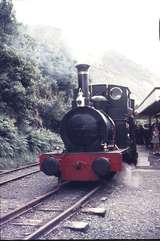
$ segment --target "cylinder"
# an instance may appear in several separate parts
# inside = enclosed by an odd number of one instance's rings
[[[79,87],[82,91],[85,98],[88,99],[89,97],[89,83],[88,70],[90,66],[91,65],[83,64],[78,64],[80,65],[76,65],[76,66],[78,73],[78,89]]]

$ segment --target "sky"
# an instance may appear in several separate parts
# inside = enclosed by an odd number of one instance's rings
[[[124,55],[128,58],[141,65],[157,75],[160,76],[160,49],[159,30],[160,8],[160,0],[13,0],[14,6],[15,7],[17,20],[25,24],[37,24],[50,25],[54,27],[62,29],[62,32],[66,40],[78,62],[89,63],[89,64],[98,57],[100,57],[105,51],[112,50],[116,51]]]

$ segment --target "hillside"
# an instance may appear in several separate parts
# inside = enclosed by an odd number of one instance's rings
[[[160,86],[160,77],[155,76],[154,74],[145,69],[140,65],[139,65],[122,55],[114,51],[107,51],[109,52],[105,52],[104,56],[100,59],[96,61],[94,65],[91,66],[90,71],[90,76],[92,83],[111,83],[123,85],[129,87],[132,93],[132,99],[133,97],[138,105],[155,86]]]
[[[90,72],[90,76],[92,83],[111,83],[123,85],[129,87],[132,93],[132,99],[133,97],[138,105],[154,87],[160,85],[160,77],[154,76],[156,75],[152,73],[147,69],[143,68],[142,66],[137,64],[133,61],[129,59],[117,52],[111,50],[104,53],[103,57],[99,58],[100,59],[92,58],[93,65],[91,63]],[[50,26],[38,25],[33,26],[27,26],[27,30],[32,37],[37,41],[41,41],[41,42],[46,44],[53,51],[56,56],[61,56],[61,52],[59,50],[59,46],[64,50],[63,55],[66,50],[66,56],[72,55],[71,50],[68,45],[66,47],[62,32],[60,29],[56,29]],[[69,68],[65,70],[67,74],[68,70],[75,74],[74,77],[77,78],[75,71],[75,67],[70,64],[67,57],[65,63],[69,63]],[[47,67],[51,68],[50,63],[46,61],[47,63]],[[76,84],[76,78],[73,82]],[[57,47],[57,43],[60,45]],[[41,51],[41,55],[43,54]],[[44,56],[46,55],[44,52]]]
[[[27,28],[22,24],[18,23],[14,14],[12,0],[1,0],[0,3],[0,169],[19,166],[29,162],[33,162],[39,153],[44,152],[52,151],[57,144],[62,146],[62,142],[58,134],[60,120],[69,108],[70,102],[70,92],[74,85],[74,79],[71,69],[75,61],[71,58],[58,30],[54,30],[54,40],[50,45],[41,38],[38,40],[34,38],[27,32]]]

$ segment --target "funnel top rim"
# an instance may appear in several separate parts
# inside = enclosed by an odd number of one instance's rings
[[[78,70],[79,71],[84,71],[89,70],[87,69],[91,66],[87,64],[79,64],[75,66]]]

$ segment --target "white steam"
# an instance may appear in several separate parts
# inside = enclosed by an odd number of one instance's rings
[[[123,167],[122,170],[117,176],[117,180],[118,182],[126,185],[126,186],[135,187],[133,188],[138,188],[140,185],[142,181],[141,176],[140,177],[139,173],[135,172],[136,169],[135,168],[133,165],[129,165],[125,163],[124,165],[123,163]]]

